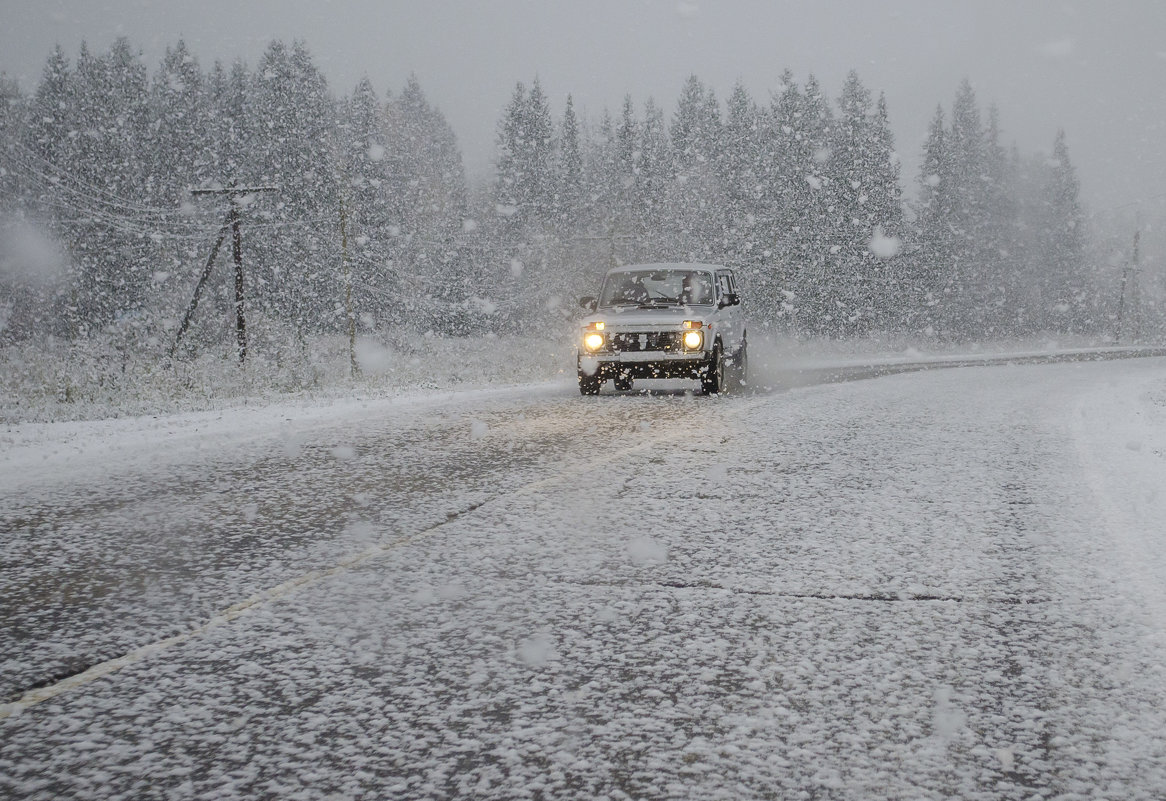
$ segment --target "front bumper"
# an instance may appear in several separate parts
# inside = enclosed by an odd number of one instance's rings
[[[712,354],[701,351],[693,353],[672,353],[657,351],[636,351],[634,352],[589,354],[580,353],[576,356],[579,374],[609,380],[618,376],[633,378],[702,378],[712,366]]]

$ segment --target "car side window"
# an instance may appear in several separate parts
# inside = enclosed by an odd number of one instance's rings
[[[734,293],[735,291],[732,280],[732,274],[728,272],[718,272],[717,276],[718,282],[719,296]]]

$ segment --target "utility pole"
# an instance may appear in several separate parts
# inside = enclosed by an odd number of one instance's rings
[[[230,203],[228,213],[196,289],[170,353],[175,352],[179,341],[186,330],[198,303],[199,294],[211,271],[215,258],[228,230],[231,230],[235,273],[235,301],[237,342],[240,364],[246,360],[247,342],[244,309],[244,278],[242,261],[241,218],[241,198],[258,193],[279,191],[277,187],[264,186],[256,187],[242,187],[234,186],[224,189],[192,189],[192,195],[227,195]]]
[[[229,224],[225,223],[220,229],[218,237],[212,249],[196,287],[193,296],[182,321],[170,351],[171,358],[175,355],[181,339],[187,330],[197,307],[201,292],[210,275],[216,257],[229,228]]]
[[[1122,274],[1117,321],[1116,340],[1120,345],[1123,331],[1127,284],[1131,282],[1131,274],[1133,283],[1130,293],[1132,306],[1136,291],[1137,272],[1139,272],[1140,228],[1134,234],[1132,261],[1127,263]],[[1135,339],[1141,332],[1135,329]]]
[[[345,281],[345,307],[347,318],[349,345],[350,367],[350,375],[355,378],[360,372],[355,352],[356,328],[352,300],[353,281],[348,247],[347,228],[347,205],[342,193],[340,200],[340,224],[343,268]]]
[[[1140,272],[1140,226],[1135,233],[1132,258],[1132,266],[1133,284],[1131,288],[1131,313],[1134,323],[1134,341],[1140,340],[1141,335],[1141,322],[1142,316],[1139,309],[1138,276]]]

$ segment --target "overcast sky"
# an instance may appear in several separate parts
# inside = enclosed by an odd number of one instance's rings
[[[949,109],[959,81],[969,77],[983,106],[998,104],[1005,143],[1018,145],[1023,153],[1049,150],[1059,127],[1066,130],[1071,155],[1082,178],[1084,200],[1094,212],[1126,204],[1166,228],[1166,4],[1163,0],[1056,1],[1014,0],[347,0],[0,0],[0,68],[28,91],[34,89],[49,51],[58,42],[73,59],[82,40],[103,52],[117,35],[127,35],[154,70],[165,47],[183,37],[204,66],[241,57],[253,66],[270,39],[304,39],[336,95],[346,94],[367,73],[379,93],[398,92],[411,72],[416,73],[431,102],[441,108],[457,134],[471,175],[480,178],[490,170],[497,121],[517,82],[539,78],[559,117],[567,94],[593,119],[606,107],[616,112],[629,92],[639,107],[652,96],[670,112],[686,76],[695,73],[724,100],[739,79],[759,101],[766,101],[784,67],[792,68],[800,84],[812,72],[834,99],[848,70],[855,69],[872,92],[885,91],[904,166],[904,183],[913,194],[921,147],[937,103]]]

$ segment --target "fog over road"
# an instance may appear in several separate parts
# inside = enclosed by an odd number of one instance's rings
[[[1154,443],[1100,437],[1126,401],[1166,407],[1166,359],[977,367],[848,380],[865,369],[765,377],[774,388],[708,398],[681,391],[580,398],[568,383],[370,404],[349,414],[270,424],[229,448],[209,430],[171,444],[66,459],[50,482],[30,464],[0,499],[0,604],[0,796],[135,798],[1161,798],[1166,791],[1166,631],[1160,515],[1166,500],[1110,470],[1118,457],[1164,459]]]

